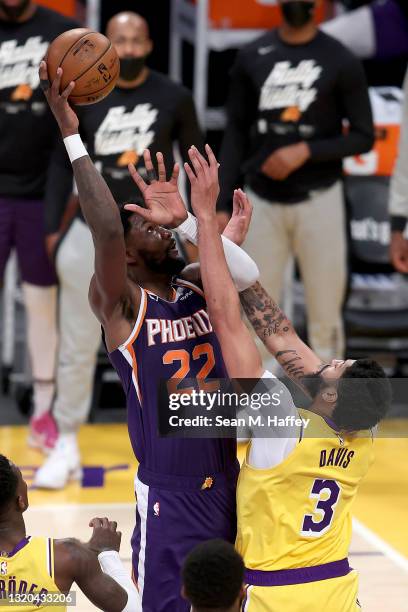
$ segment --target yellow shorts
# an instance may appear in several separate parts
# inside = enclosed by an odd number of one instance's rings
[[[351,612],[362,611],[358,601],[358,573],[353,569],[346,575],[341,577],[306,583],[281,586],[263,587],[248,585],[241,612]]]

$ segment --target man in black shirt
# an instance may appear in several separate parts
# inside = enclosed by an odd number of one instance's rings
[[[121,64],[117,86],[107,98],[95,105],[77,109],[80,122],[80,131],[92,158],[108,185],[116,201],[121,202],[135,198],[135,185],[128,171],[128,163],[136,164],[141,174],[145,173],[142,153],[148,147],[154,159],[157,151],[163,152],[169,168],[173,166],[173,144],[177,143],[184,161],[189,159],[187,153],[192,144],[202,149],[202,139],[191,94],[187,89],[173,82],[166,76],[147,68],[146,60],[153,47],[146,21],[136,13],[124,12],[113,17],[108,24],[106,33],[116,48]],[[80,460],[76,435],[79,427],[88,417],[97,352],[100,342],[100,326],[90,309],[87,296],[94,265],[94,250],[91,234],[79,213],[66,232],[61,232],[69,194],[72,190],[72,170],[63,145],[60,156],[54,158],[50,169],[46,198],[46,228],[50,250],[54,251],[60,287],[60,346],[57,370],[57,394],[54,406],[54,413],[60,434],[54,451],[36,475],[34,484],[46,488],[63,488],[71,477],[79,474]]]
[[[373,125],[367,89],[362,67],[356,58],[339,43],[316,28],[313,20],[314,2],[307,0],[282,0],[283,25],[277,30],[270,31],[240,51],[232,72],[228,112],[228,121],[221,152],[221,191],[219,210],[229,210],[229,195],[244,179],[254,204],[253,220],[245,246],[262,270],[264,284],[270,293],[280,297],[284,268],[291,253],[297,258],[305,287],[310,343],[323,360],[328,360],[343,353],[344,343],[341,310],[346,277],[346,254],[343,203],[341,184],[343,157],[369,151],[373,142]]]
[[[40,7],[28,0],[0,0],[0,247],[0,283],[3,282],[5,266],[12,248],[16,249],[28,322],[28,347],[34,384],[34,414],[31,420],[30,435],[31,443],[49,452],[56,440],[56,427],[49,411],[54,392],[54,375],[57,338],[56,327],[56,279],[54,270],[47,257],[44,244],[43,200],[47,170],[51,153],[54,147],[57,134],[56,126],[39,86],[38,65],[46,52],[49,42],[63,32],[77,26],[74,22],[56,12]]]

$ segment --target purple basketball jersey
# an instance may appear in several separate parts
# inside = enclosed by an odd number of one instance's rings
[[[129,435],[135,455],[141,465],[155,473],[184,476],[198,476],[228,471],[236,465],[236,442],[232,439],[192,439],[160,437],[158,431],[158,393],[160,381],[169,379],[222,378],[227,377],[219,343],[212,329],[206,309],[206,301],[202,291],[191,283],[177,279],[173,285],[175,295],[173,301],[167,301],[143,289],[140,308],[136,323],[131,335],[126,342],[108,356],[120,377],[127,399]]]

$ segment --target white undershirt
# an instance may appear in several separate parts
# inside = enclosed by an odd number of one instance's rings
[[[252,438],[251,443],[248,461],[250,466],[260,469],[265,469],[274,467],[282,462],[290,453],[295,447],[299,439],[300,433],[299,429],[299,435],[287,438],[283,437],[260,438],[260,437]],[[281,414],[299,416],[291,395],[288,389],[280,382],[283,392],[280,408]],[[266,369],[261,378],[277,378],[270,372]]]

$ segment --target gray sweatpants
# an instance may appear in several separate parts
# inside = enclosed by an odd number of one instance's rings
[[[57,392],[54,407],[54,415],[61,433],[75,432],[87,420],[92,394],[97,352],[101,341],[101,332],[100,325],[90,307],[88,300],[89,285],[94,269],[94,247],[90,231],[84,223],[76,219],[71,225],[58,250],[56,260],[56,268],[60,284],[59,311],[60,342],[57,367]]]
[[[344,351],[344,335],[341,311],[346,282],[346,244],[344,210],[344,204],[341,183],[337,183],[330,188],[301,203],[288,205],[264,200],[248,189],[246,191],[254,207],[252,220],[249,232],[243,247],[254,259],[259,267],[261,276],[260,281],[273,298],[280,301],[282,292],[283,276],[289,257],[293,254],[297,259],[304,284],[307,313],[309,339],[313,349],[324,362],[333,358],[342,358]],[[263,358],[268,354],[263,351]]]

